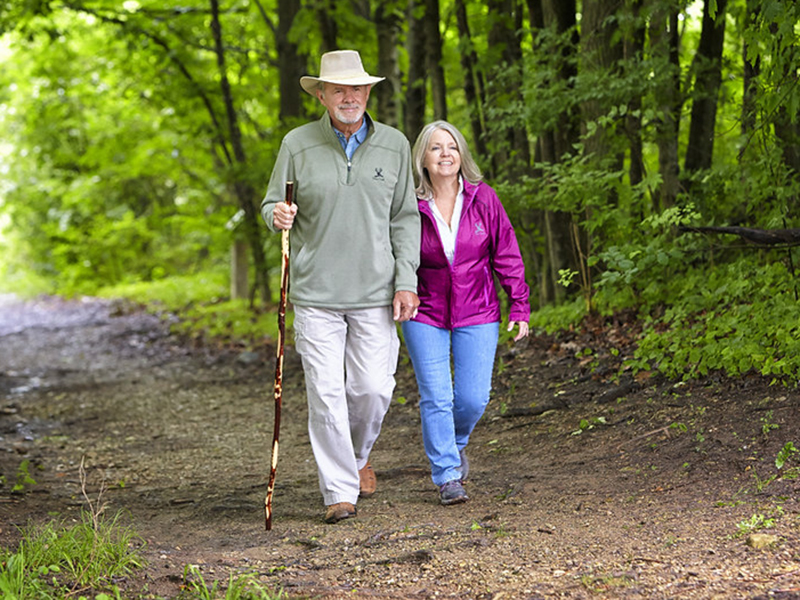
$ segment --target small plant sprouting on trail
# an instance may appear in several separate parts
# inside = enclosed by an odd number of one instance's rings
[[[765,479],[761,479],[758,474],[754,469],[753,472],[753,476],[755,480],[755,492],[758,494],[763,493],[766,487],[775,480],[778,476],[774,474],[770,476]]]
[[[789,461],[797,457],[799,451],[792,442],[787,442],[778,453],[775,460],[775,464],[778,469],[782,469]]]
[[[674,422],[670,424],[669,429],[672,431],[676,431],[680,433],[684,433],[688,431],[688,427],[683,423],[681,422]]]
[[[588,430],[594,429],[596,425],[603,425],[607,424],[606,418],[601,416],[599,417],[593,417],[589,419],[582,419],[579,423],[579,428],[571,433],[571,435],[579,435]]]
[[[598,575],[586,574],[581,576],[580,580],[582,586],[590,592],[598,594],[612,592],[617,589],[627,587],[631,585],[634,581],[627,575]]]
[[[761,513],[757,513],[752,515],[750,519],[741,521],[737,525],[738,532],[737,536],[747,535],[754,532],[774,526],[776,520],[772,517],[768,517]]]
[[[26,486],[32,485],[36,485],[36,480],[30,475],[30,461],[25,458],[20,464],[17,470],[17,479],[16,483],[12,489],[12,493],[21,493],[25,491]]]
[[[772,423],[773,415],[773,411],[769,410],[761,419],[762,427],[761,427],[763,435],[767,436],[771,430],[779,429],[779,425],[773,422]]]
[[[800,466],[792,466],[787,468],[782,472],[773,474],[763,479],[761,479],[754,468],[752,474],[755,481],[755,493],[763,493],[767,486],[777,479],[795,479],[800,476]],[[799,450],[794,446],[793,442],[787,442],[776,455],[775,462],[776,467],[780,472],[791,461],[795,460]]]
[[[202,600],[282,600],[286,598],[282,591],[274,592],[259,581],[256,573],[246,573],[235,577],[233,573],[230,574],[226,587],[223,594],[218,580],[209,585],[202,576],[201,568],[196,565],[187,565],[184,570],[184,592],[183,597]]]

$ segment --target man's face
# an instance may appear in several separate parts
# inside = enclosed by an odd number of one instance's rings
[[[360,124],[365,111],[370,92],[371,86],[367,85],[351,86],[327,83],[323,83],[323,88],[317,91],[317,96],[322,104],[326,107],[335,125],[340,129],[350,129],[346,125],[356,125]]]

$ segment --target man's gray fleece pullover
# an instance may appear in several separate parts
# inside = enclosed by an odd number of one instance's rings
[[[420,224],[412,174],[410,147],[404,135],[394,128],[371,121],[368,134],[349,162],[332,126],[328,112],[319,120],[294,129],[284,137],[260,211],[267,225],[274,232],[273,210],[276,203],[284,201],[286,181],[294,181],[294,199],[299,209],[290,233],[290,301],[296,305],[335,309],[362,308],[391,305],[395,291],[416,291],[416,271],[419,264]]]

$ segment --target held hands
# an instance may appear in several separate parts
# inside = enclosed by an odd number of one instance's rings
[[[287,230],[291,229],[297,212],[297,205],[295,204],[290,205],[280,202],[275,205],[273,212],[273,223],[276,229],[283,230]]]
[[[399,291],[395,293],[393,301],[393,318],[395,321],[402,322],[408,321],[416,316],[418,307],[420,303],[418,296],[414,293],[409,291]]]
[[[513,329],[515,324],[519,326],[519,330],[518,334],[514,337],[514,341],[517,342],[522,339],[529,335],[529,326],[528,322],[524,321],[510,321],[508,326],[507,331],[511,332]]]

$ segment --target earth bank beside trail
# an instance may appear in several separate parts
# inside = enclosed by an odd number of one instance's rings
[[[169,323],[121,302],[43,298],[28,302],[1,295],[0,299],[0,541],[15,548],[24,525],[57,517],[77,518],[90,500],[112,514],[119,510],[144,540],[148,568],[138,576],[117,583],[126,597],[171,598],[180,595],[185,565],[198,565],[206,582],[228,580],[229,574],[252,572],[291,597],[362,598],[800,598],[800,460],[796,455],[779,471],[774,458],[789,441],[800,447],[800,394],[757,377],[717,378],[682,384],[647,375],[616,378],[619,360],[631,351],[631,323],[605,323],[590,331],[532,338],[525,346],[499,348],[493,399],[470,444],[470,503],[440,507],[422,448],[415,383],[406,355],[401,355],[396,396],[371,459],[378,478],[378,493],[358,504],[358,518],[326,526],[307,431],[302,369],[290,345],[286,356],[280,450],[272,531],[265,531],[263,511],[272,437],[274,350],[267,342],[253,349],[196,347],[169,334]],[[36,482],[11,493],[24,460]],[[757,549],[751,533],[768,534],[765,547]]]

